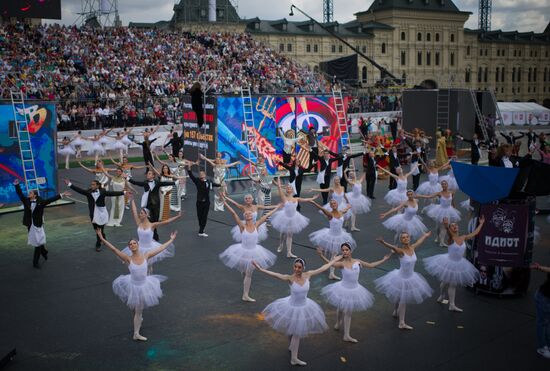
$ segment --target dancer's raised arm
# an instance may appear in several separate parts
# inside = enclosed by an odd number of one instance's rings
[[[414,250],[415,250],[431,235],[431,231],[427,231],[429,232],[424,233],[415,243],[411,244],[411,248]]]
[[[310,277],[317,275],[327,270],[331,267],[337,262],[339,261],[344,257],[341,255],[336,255],[326,264],[314,270],[305,272],[304,273],[305,276]]]
[[[384,219],[385,217],[406,207],[408,201],[404,201],[399,205],[391,209],[384,213],[381,213],[380,215],[380,219]]]
[[[216,166],[215,162],[212,160],[201,154],[199,154],[199,158],[206,161],[208,163],[212,166]]]
[[[380,237],[375,240],[395,253],[401,256],[404,254],[403,249],[400,248],[387,242],[381,237]]]
[[[175,239],[177,235],[177,231],[173,231],[170,235],[170,239],[166,242],[157,248],[150,251],[145,254],[145,257],[148,259],[155,256],[165,250]]]
[[[244,205],[241,204],[235,201],[229,197],[224,197],[224,201],[228,201],[226,202],[230,203],[236,207],[243,212],[245,211]]]
[[[274,272],[263,268],[254,261],[252,261],[252,264],[256,269],[257,270],[270,276],[277,279],[288,282],[291,282],[291,276]]]
[[[227,202],[228,198],[224,197],[222,197],[224,205],[226,206],[230,213],[233,217],[238,226],[240,227],[241,231],[241,233],[244,228],[244,225],[241,219],[237,213],[235,211]]]
[[[400,179],[399,178],[399,177],[393,174],[389,171],[385,169],[379,165],[377,163],[376,167],[393,178],[396,180]]]
[[[479,234],[485,222],[485,217],[483,216],[482,215],[479,219],[479,223],[476,229],[472,232],[463,236],[465,240],[473,239],[477,234]]]
[[[137,225],[139,226],[140,223],[139,216],[135,202],[134,198],[132,196],[130,203],[131,201],[131,208],[133,217],[136,224]]]
[[[357,259],[362,267],[367,268],[374,268],[382,264],[391,258],[392,254],[394,253],[393,250],[388,254],[387,254],[381,259],[377,261],[373,262],[368,262],[358,259]]]
[[[307,201],[317,208],[326,215],[329,220],[332,219],[333,215],[328,211],[325,209],[320,205],[313,200],[309,200],[311,201]]]
[[[183,211],[180,211],[178,214],[172,217],[162,221],[151,223],[151,229],[154,229],[160,226],[162,226],[170,223],[182,217],[183,215]]]
[[[130,256],[124,253],[123,253],[114,246],[108,241],[106,240],[101,232],[100,228],[96,229],[96,233],[103,244],[119,257],[120,259],[126,263],[130,263]]]
[[[280,208],[281,204],[279,204],[277,205],[267,213],[264,214],[256,223],[256,228],[257,228],[261,225],[266,222],[268,218],[272,215]]]

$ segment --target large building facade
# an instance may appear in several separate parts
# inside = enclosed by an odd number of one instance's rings
[[[366,11],[356,13],[353,21],[341,24],[334,22],[325,26],[398,77],[406,77],[407,86],[422,85],[432,87],[460,87],[494,90],[498,101],[534,101],[550,105],[550,24],[543,33],[490,31],[485,33],[463,27],[472,13],[460,11],[451,0],[375,0]],[[218,0],[218,22],[208,22],[208,0],[183,0],[174,7],[173,26],[180,29],[245,30],[275,50],[314,70],[318,69],[321,62],[353,54],[352,50],[321,27],[310,21],[298,22],[287,19],[271,20],[250,19],[246,20],[238,19],[229,0]],[[380,79],[380,71],[365,59],[359,58],[358,79],[365,86],[370,86]]]

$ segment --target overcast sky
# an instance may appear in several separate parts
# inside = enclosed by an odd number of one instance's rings
[[[550,21],[550,0],[493,0],[492,25],[493,30],[500,29],[508,31],[517,30],[524,32],[531,31],[542,32]],[[271,19],[288,18],[289,7],[292,2],[318,20],[322,20],[322,0],[232,0],[238,4],[238,13],[241,18],[252,18]],[[124,25],[131,21],[138,22],[155,22],[161,20],[168,20],[172,17],[174,4],[180,0],[119,0],[119,12]],[[343,22],[353,20],[356,12],[367,10],[373,0],[334,0],[334,16],[336,21]],[[62,24],[73,24],[79,16],[75,14],[81,10],[81,0],[62,0]],[[455,0],[454,3],[463,11],[469,11],[473,13],[466,25],[469,28],[477,28],[477,14],[478,0]],[[295,16],[291,18],[299,20],[303,18]]]

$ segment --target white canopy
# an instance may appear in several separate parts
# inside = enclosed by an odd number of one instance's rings
[[[528,102],[498,102],[498,106],[500,110],[503,119],[504,125],[548,125],[550,122],[550,110],[536,103]]]

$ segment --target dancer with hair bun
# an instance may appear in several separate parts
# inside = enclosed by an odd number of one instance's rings
[[[415,272],[414,269],[417,259],[415,251],[431,234],[431,232],[426,233],[413,244],[410,243],[410,237],[408,233],[402,232],[400,236],[401,247],[396,246],[388,243],[381,238],[377,238],[377,241],[394,252],[399,255],[400,268],[394,270],[375,280],[376,290],[385,295],[390,302],[395,304],[393,316],[399,318],[399,329],[413,330],[413,328],[405,323],[405,319],[406,305],[413,303],[419,304],[432,295],[433,291],[423,276]]]
[[[347,200],[351,206],[351,212],[352,212],[350,221],[351,223],[350,227],[350,231],[361,231],[356,226],[356,221],[357,215],[361,214],[365,214],[370,211],[371,203],[370,199],[362,194],[362,185],[366,177],[365,172],[358,180],[354,171],[347,171],[349,172],[343,176],[347,179],[348,184],[352,186],[351,192],[346,193]]]
[[[348,243],[341,244],[342,260],[334,264],[332,268],[340,268],[342,271],[342,281],[324,287],[321,292],[327,302],[336,308],[336,322],[334,329],[339,331],[343,321],[344,329],[343,341],[357,343],[358,341],[350,336],[351,317],[353,312],[368,310],[374,303],[374,297],[366,288],[359,284],[359,274],[361,268],[374,268],[380,265],[389,259],[393,252],[384,256],[384,258],[376,262],[370,263],[352,257],[352,246]],[[318,248],[316,253],[327,263],[331,263],[323,254],[322,250]],[[343,316],[339,315],[343,312]]]
[[[350,210],[349,203],[346,194],[346,190],[341,184],[341,178],[338,176],[334,176],[332,187],[328,188],[310,189],[311,192],[319,192],[323,193],[330,192],[330,198],[328,202],[322,206],[325,210],[330,212],[332,209],[330,201],[335,200],[338,205],[338,210],[340,210],[346,220],[351,218],[352,214]],[[344,213],[343,210],[347,210]]]
[[[163,221],[153,222],[150,221],[150,211],[146,208],[142,207],[139,212],[139,214],[134,200],[131,195],[131,208],[133,217],[137,227],[138,240],[142,253],[148,252],[160,246],[160,243],[153,238],[155,229],[160,226],[168,224],[182,217],[182,213]],[[153,264],[166,258],[170,258],[175,256],[175,246],[172,244],[167,246],[164,250],[148,260],[148,273],[151,274],[153,270],[152,267]],[[129,256],[133,255],[131,249],[128,247],[122,250],[122,252]]]
[[[425,268],[428,273],[436,277],[441,281],[440,288],[440,294],[436,302],[446,304],[445,293],[445,288],[447,288],[449,308],[449,311],[462,312],[463,310],[457,307],[455,303],[456,291],[457,286],[472,286],[479,278],[479,272],[474,265],[464,258],[464,254],[466,249],[466,240],[473,239],[481,230],[485,221],[484,217],[482,216],[476,229],[471,233],[464,235],[459,235],[459,228],[457,223],[448,223],[447,219],[444,219],[443,224],[446,228],[448,233],[448,253],[435,255],[424,259]]]
[[[397,188],[390,190],[384,197],[384,199],[390,206],[395,207],[399,205],[407,200],[407,194],[406,196],[407,189],[408,177],[412,175],[416,166],[414,166],[409,173],[403,175],[403,171],[401,167],[396,168],[397,176],[377,164],[378,168],[389,175],[391,177],[396,180]]]
[[[271,222],[274,229],[281,233],[280,242],[277,252],[281,252],[285,244],[286,246],[288,259],[297,257],[292,252],[292,245],[293,235],[300,232],[306,228],[309,223],[309,219],[297,211],[298,202],[305,202],[316,199],[319,195],[309,198],[293,197],[294,191],[292,186],[287,183],[284,193],[282,187],[280,177],[277,180],[277,184],[279,195],[283,204],[282,209],[272,215]]]
[[[440,178],[439,175],[439,171],[449,166],[450,160],[441,166],[437,167],[434,160],[429,161],[429,165],[427,164],[421,159],[428,173],[428,180],[420,184],[416,191],[417,195],[429,195],[440,192],[443,189],[439,182]]]
[[[398,213],[382,223],[384,227],[395,232],[394,242],[396,242],[399,236],[403,231],[409,234],[413,240],[416,240],[429,230],[423,223],[421,219],[417,214],[418,210],[418,203],[412,190],[408,190],[406,194],[408,199],[396,207],[384,213],[380,214],[380,218],[383,219],[395,212]],[[401,214],[400,211],[404,211]]]
[[[299,257],[294,261],[293,268],[293,274],[289,275],[273,272],[265,269],[255,262],[251,262],[259,271],[278,279],[287,282],[290,287],[290,296],[276,300],[267,306],[262,313],[265,319],[273,329],[286,335],[291,338],[289,348],[291,355],[290,364],[304,366],[308,364],[298,358],[298,352],[300,339],[309,335],[321,333],[327,330],[328,328],[323,310],[317,303],[306,297],[310,288],[310,278],[323,272],[342,259],[342,256],[335,256],[330,262],[315,270],[309,271],[305,271],[305,261]]]
[[[228,197],[224,197],[224,200],[238,208],[242,213],[251,212],[253,224],[254,222],[255,224],[258,218],[258,214],[260,210],[271,210],[279,208],[277,205],[271,206],[266,206],[254,204],[254,197],[250,194],[246,194],[244,197],[244,204],[241,204]],[[267,228],[266,223],[262,223],[262,224],[258,226],[258,241],[262,241],[268,238],[268,232]],[[231,229],[231,233],[233,238],[236,242],[241,242],[241,228],[237,225]]]
[[[443,227],[443,221],[445,218],[451,223],[460,221],[461,217],[460,211],[453,207],[453,199],[454,193],[448,189],[448,184],[445,180],[441,182],[442,190],[443,191],[429,195],[418,195],[419,198],[432,198],[439,197],[439,204],[431,204],[424,208],[423,212],[436,222],[437,226],[437,235],[435,242],[439,242],[441,247],[446,247],[445,238],[446,228]]]
[[[352,207],[348,205],[344,210],[339,210],[339,205],[335,198],[329,201],[329,203],[331,210],[330,212],[312,200],[310,203],[319,209],[328,218],[329,224],[329,228],[323,228],[310,234],[309,237],[310,241],[317,247],[321,249],[325,255],[331,258],[340,253],[342,244],[347,243],[352,250],[356,247],[356,243],[351,234],[347,232],[343,229],[344,217],[345,213]],[[330,267],[329,279],[334,280],[338,280],[341,279],[334,274],[334,267]]]
[[[177,235],[176,231],[172,232],[169,240],[165,243],[147,252],[141,251],[138,241],[133,239],[129,241],[128,248],[131,252],[130,256],[120,251],[108,241],[104,237],[99,229],[96,232],[101,242],[121,259],[128,267],[130,274],[126,275],[122,275],[115,279],[112,285],[113,291],[134,313],[133,321],[134,327],[133,340],[140,341],[147,341],[147,338],[140,334],[140,330],[143,319],[142,314],[144,309],[157,305],[163,294],[160,285],[162,281],[167,280],[165,276],[147,274],[148,261],[161,253],[172,244]]]
[[[72,140],[68,139],[65,135],[62,140],[61,145],[62,143],[62,148],[58,149],[58,153],[63,156],[65,157],[65,169],[69,169],[69,160],[71,155],[75,156],[76,152],[76,151],[71,143]]]
[[[276,262],[276,256],[268,250],[258,244],[259,227],[276,211],[276,207],[257,221],[252,217],[252,212],[248,211],[244,211],[244,221],[241,220],[236,212],[227,202],[227,198],[225,198],[224,203],[227,208],[234,218],[241,234],[240,243],[234,244],[225,249],[219,256],[220,260],[229,268],[236,269],[244,275],[242,300],[248,302],[256,302],[249,295],[252,275],[254,268],[252,261],[265,268],[271,267]]]

